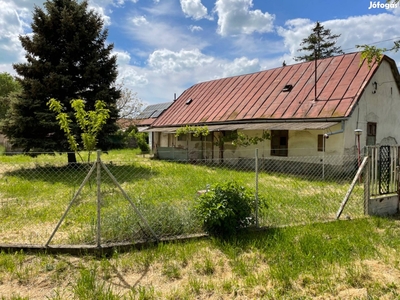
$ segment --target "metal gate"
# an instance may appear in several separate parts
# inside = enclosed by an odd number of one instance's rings
[[[399,146],[368,146],[368,153],[370,160],[370,195],[374,196],[390,194],[398,192],[398,184],[397,180],[398,176],[399,152]]]

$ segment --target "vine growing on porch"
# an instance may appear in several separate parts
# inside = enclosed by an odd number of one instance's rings
[[[261,136],[261,137],[256,136],[252,137],[244,134],[240,132],[238,133],[236,139],[232,141],[232,144],[236,146],[240,146],[245,147],[252,145],[255,145],[265,140],[269,140],[270,138],[270,133],[264,130]]]
[[[229,142],[233,145],[237,147],[239,146],[246,147],[251,145],[255,145],[265,140],[269,140],[271,136],[269,132],[263,131],[261,137],[256,136],[252,137],[241,132],[233,131],[227,131],[222,135],[216,138],[216,142],[214,142],[215,145],[220,147],[225,143]],[[178,137],[181,135],[192,133],[194,137],[205,136],[209,136],[210,132],[207,126],[191,126],[187,125],[176,130],[175,136]]]
[[[184,127],[178,128],[176,132],[175,136],[178,137],[181,135],[192,133],[193,133],[193,136],[197,137],[202,136],[206,136],[210,133],[207,126],[191,126],[187,125]]]

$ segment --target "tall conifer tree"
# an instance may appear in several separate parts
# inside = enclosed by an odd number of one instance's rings
[[[13,65],[20,78],[23,90],[21,94],[12,104],[2,128],[3,133],[8,137],[12,145],[25,151],[68,151],[68,143],[55,118],[55,113],[50,111],[46,103],[52,98],[58,99],[72,116],[73,112],[70,103],[72,99],[83,99],[88,110],[94,110],[95,100],[101,100],[105,102],[110,110],[110,117],[99,136],[99,148],[106,149],[112,147],[112,136],[117,130],[116,121],[118,114],[116,102],[120,95],[114,84],[117,76],[116,56],[111,55],[113,44],[106,45],[107,30],[103,28],[103,20],[98,14],[88,8],[88,1],[66,0],[47,0],[44,4],[45,11],[38,7],[34,7],[32,27],[33,35],[20,36],[21,43],[26,52],[26,62]],[[75,135],[80,136],[79,127],[74,126]]]
[[[312,32],[308,37],[303,39],[301,44],[302,48],[298,49],[298,51],[305,51],[309,53],[295,58],[296,61],[312,61],[316,59],[331,57],[337,54],[344,54],[340,47],[336,46],[336,39],[341,36],[332,34],[330,29],[324,29],[324,26],[317,22]]]

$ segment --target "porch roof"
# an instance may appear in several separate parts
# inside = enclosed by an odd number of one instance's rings
[[[340,122],[267,122],[263,123],[254,123],[232,124],[211,125],[207,126],[210,131],[222,131],[245,130],[298,130],[296,131],[305,130],[323,130],[332,127]],[[150,132],[156,132],[175,133],[177,129],[181,128],[182,126],[176,127],[164,127],[150,128],[143,131]]]

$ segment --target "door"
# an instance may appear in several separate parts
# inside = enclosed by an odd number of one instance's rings
[[[271,156],[288,156],[288,130],[271,130]]]

